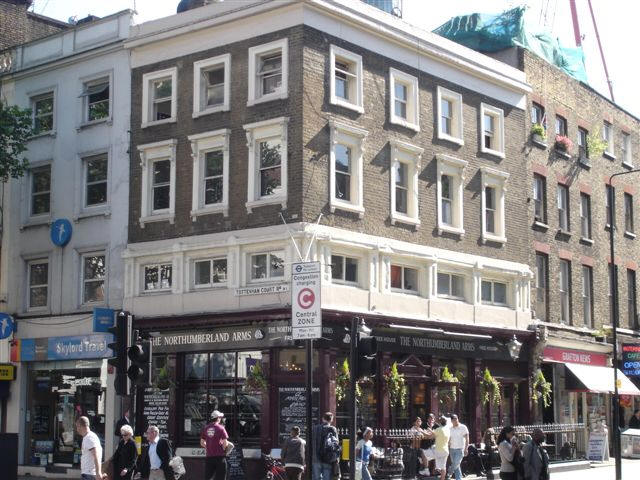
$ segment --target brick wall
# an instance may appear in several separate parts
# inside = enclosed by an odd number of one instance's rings
[[[622,131],[630,132],[634,163],[640,164],[639,121],[585,85],[569,77],[552,65],[522,49],[520,53],[528,81],[534,89],[528,104],[534,101],[545,106],[547,118],[547,149],[539,148],[531,142],[526,143],[525,152],[529,173],[537,172],[547,176],[547,202],[548,229],[532,228],[534,246],[531,250],[530,264],[535,267],[535,250],[547,250],[549,254],[549,319],[554,322],[560,321],[559,274],[559,261],[561,257],[572,258],[572,324],[578,326],[584,325],[582,301],[582,265],[592,265],[594,281],[594,328],[609,323],[608,269],[609,255],[609,232],[606,228],[605,189],[606,180],[611,174],[627,170],[622,164],[621,153]],[[579,125],[591,131],[598,127],[601,133],[604,119],[612,122],[614,134],[616,160],[602,156],[590,158],[591,168],[583,168],[578,164],[576,145],[568,160],[556,154],[553,147],[556,112],[567,118],[569,138],[576,144]],[[636,268],[636,262],[640,255],[640,240],[623,234],[624,222],[623,191],[637,192],[638,175],[633,174],[615,179],[617,228],[616,235],[616,262],[619,266],[620,325],[628,328],[627,289],[627,267]],[[559,181],[569,185],[571,236],[558,234],[558,217],[556,199],[556,188]],[[593,244],[580,240],[580,191],[591,194],[592,233]],[[639,196],[634,195],[634,212],[637,226],[640,209]],[[529,203],[529,222],[533,225],[533,202]],[[526,196],[531,196],[532,188],[529,184]],[[530,115],[526,115],[527,126],[531,125]]]
[[[28,3],[23,0],[0,0],[0,51],[17,45],[35,40],[56,33],[69,27],[69,25],[50,18],[34,14],[27,11]]]

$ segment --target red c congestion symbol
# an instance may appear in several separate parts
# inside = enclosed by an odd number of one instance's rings
[[[300,307],[304,309],[310,308],[315,302],[315,295],[312,290],[308,288],[304,288],[299,292],[297,300]]]

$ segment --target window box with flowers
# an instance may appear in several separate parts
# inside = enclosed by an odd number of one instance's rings
[[[531,126],[531,133],[532,143],[537,146],[543,149],[547,149],[546,136],[546,130],[540,123],[536,123]]]
[[[571,151],[573,146],[573,142],[566,136],[560,135],[556,135],[555,140],[554,147],[557,154],[562,157],[567,159],[571,157],[570,151]]]

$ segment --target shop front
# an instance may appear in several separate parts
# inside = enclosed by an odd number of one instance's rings
[[[24,465],[45,467],[79,467],[81,451],[81,438],[75,432],[75,420],[82,415],[90,419],[92,430],[96,432],[104,446],[106,421],[107,359],[112,355],[106,344],[111,341],[111,335],[98,333],[89,335],[24,339],[17,340],[12,348],[12,361],[21,362],[26,373],[26,406],[24,410]]]

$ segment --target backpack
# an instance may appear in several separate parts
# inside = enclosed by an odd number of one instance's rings
[[[329,426],[323,427],[320,439],[319,459],[322,463],[331,464],[339,461],[341,450],[338,438],[335,429]]]

